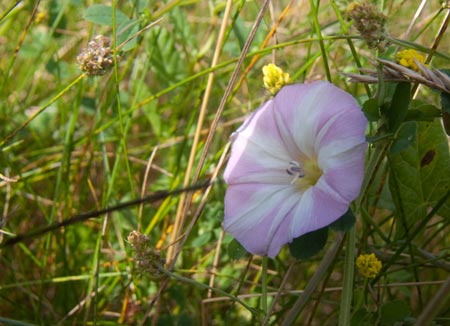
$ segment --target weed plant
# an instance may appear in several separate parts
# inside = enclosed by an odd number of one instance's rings
[[[448,140],[443,127],[450,116],[450,94],[411,80],[395,83],[383,80],[377,58],[393,61],[398,50],[413,49],[424,55],[428,69],[450,69],[449,2],[430,1],[376,0],[373,5],[386,17],[384,42],[368,43],[348,13],[349,1],[322,1],[168,0],[93,1],[17,0],[0,3],[0,325],[414,325],[450,325],[450,240],[449,159]],[[226,186],[222,176],[229,152],[229,138],[249,114],[272,96],[263,85],[262,67],[272,62],[284,69],[296,84],[325,79],[354,95],[370,120],[365,182],[360,196],[352,207],[357,221],[344,230],[330,231],[326,241],[305,255],[301,260],[294,257],[286,246],[275,259],[250,255],[222,227]],[[355,266],[356,257],[373,252],[383,267],[371,278],[364,277]],[[359,67],[374,70],[375,85],[351,80],[347,74],[360,74]],[[86,50],[98,34],[104,37],[94,52]]]

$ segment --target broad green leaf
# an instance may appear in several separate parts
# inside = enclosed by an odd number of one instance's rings
[[[450,176],[447,171],[450,163],[448,144],[440,122],[437,120],[433,122],[409,122],[402,125],[392,146],[389,155],[390,174],[389,179],[389,186],[396,208],[396,215],[398,219],[396,225],[396,239],[404,238],[407,231],[426,216],[428,210],[444,195],[450,184]],[[445,204],[438,213],[443,216],[448,216],[450,204]],[[415,124],[418,132],[412,133]]]
[[[381,308],[381,322],[383,326],[394,326],[395,323],[404,321],[406,318],[411,316],[410,309],[404,301],[398,300],[385,303]]]
[[[348,209],[346,213],[343,215],[337,220],[329,225],[329,226],[332,230],[346,232],[351,229],[351,228],[354,224],[356,220],[356,219],[351,209]]]
[[[193,247],[201,247],[209,243],[212,238],[213,234],[211,231],[207,231],[209,232],[205,232],[199,235],[192,240],[191,245]]]
[[[440,121],[436,119],[433,123],[423,123],[419,124],[419,148],[418,155],[420,162],[420,172],[424,196],[428,203],[433,206],[441,199],[448,190],[450,186],[450,159],[448,139],[444,132]],[[437,214],[450,219],[450,201],[448,200]]]
[[[404,123],[398,131],[394,143],[391,145],[390,152],[391,155],[395,155],[413,146],[416,141],[417,136],[417,132],[418,126],[416,122],[408,122]]]
[[[411,97],[411,84],[402,82],[398,84],[395,90],[391,103],[389,110],[386,113],[388,121],[388,127],[390,131],[395,132],[399,127],[406,117]]]
[[[229,244],[227,248],[228,255],[229,255],[232,260],[238,260],[244,257],[247,253],[247,252],[243,246],[235,239],[233,239]]]
[[[367,309],[363,308],[361,308],[354,313],[352,317],[350,326],[372,325],[376,324],[376,317],[375,313],[367,311]]]
[[[398,136],[391,148],[389,155],[390,170],[389,181],[389,186],[396,208],[396,215],[397,219],[396,226],[396,232],[397,239],[404,238],[406,233],[413,226],[415,222],[424,218],[426,214],[426,210],[427,206],[424,199],[423,191],[421,186],[420,169],[420,161],[418,155],[418,147],[417,134],[413,135],[403,129],[410,129],[412,125],[416,125],[416,122],[410,122],[402,125],[398,133]]]
[[[378,121],[380,117],[380,113],[378,104],[378,100],[375,98],[371,98],[364,102],[364,103],[362,107],[362,111],[363,111],[366,117],[370,122],[374,122]]]
[[[446,132],[450,137],[450,94],[443,92],[441,92],[441,102],[442,114],[442,118],[444,126]]]
[[[450,113],[450,94],[443,92],[441,92],[441,103],[442,111],[445,112]]]
[[[435,106],[418,100],[413,100],[407,113],[405,120],[408,121],[432,121],[436,118],[439,118],[441,115],[441,110]]]
[[[94,4],[86,9],[83,17],[88,21],[98,24],[112,26],[112,7],[110,6],[99,4]],[[123,12],[118,9],[116,9],[115,17],[115,21],[117,26],[124,24],[124,23],[130,19]]]
[[[303,235],[295,239],[289,244],[289,248],[292,255],[293,256],[298,259],[308,259],[312,257],[320,251],[325,245],[327,240],[328,234],[328,227],[326,227]]]

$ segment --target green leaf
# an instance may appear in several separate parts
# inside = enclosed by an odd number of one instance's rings
[[[192,247],[201,247],[205,245],[210,242],[211,239],[213,235],[214,234],[210,231],[206,232],[203,232],[205,233],[199,235],[193,239],[191,243]]]
[[[399,127],[401,123],[405,120],[411,98],[411,84],[403,82],[402,83],[398,83],[393,96],[389,110],[387,111],[388,127],[390,131],[396,131]]]
[[[442,118],[444,126],[446,132],[450,137],[450,94],[443,92],[441,92],[441,97],[440,95],[441,100],[442,116]]]
[[[99,4],[94,4],[86,9],[83,17],[88,21],[98,24],[103,25],[112,26],[112,7],[110,6]],[[115,17],[115,21],[117,26],[124,24],[124,23],[130,19],[123,12],[118,9],[116,9]]]
[[[381,133],[383,134],[378,134],[374,136],[366,136],[366,141],[369,143],[374,144],[378,142],[380,142],[384,140],[393,138],[394,134],[392,133]]]
[[[191,22],[188,18],[185,11],[179,7],[174,7],[170,12],[170,21],[173,28],[173,34],[176,38],[176,43],[184,49],[191,49],[185,53],[192,57],[197,56],[199,46],[195,37],[195,32],[193,32],[191,26]]]
[[[395,155],[413,146],[416,141],[417,135],[417,122],[410,122],[404,123],[398,131],[393,144],[391,145],[390,152],[391,155]]]
[[[378,100],[375,98],[371,98],[364,102],[364,103],[362,107],[362,110],[369,122],[374,122],[378,121],[380,117],[380,113],[378,104]]]
[[[232,260],[238,260],[244,257],[247,253],[247,252],[243,246],[235,239],[233,239],[229,244],[227,248],[228,255],[229,255]]]
[[[354,313],[351,320],[350,326],[372,325],[376,324],[376,317],[374,313],[372,312],[367,311],[365,308],[361,308]]]
[[[426,207],[423,192],[421,185],[420,170],[420,164],[418,156],[418,152],[417,135],[412,136],[409,132],[402,132],[402,129],[407,129],[409,126],[418,124],[415,122],[408,122],[403,125],[399,131],[399,136],[393,144],[389,156],[390,169],[389,182],[389,186],[396,208],[396,215],[397,219],[396,230],[396,239],[403,238],[415,222],[423,218],[426,214]]]
[[[329,226],[332,230],[346,232],[351,229],[355,223],[356,219],[353,213],[350,208],[349,208],[345,214],[343,215],[337,220],[329,225]]]
[[[294,257],[298,259],[302,259],[306,260],[312,257],[320,251],[325,245],[327,240],[328,234],[328,226],[309,233],[303,235],[299,237],[294,239],[289,245],[290,252]]]
[[[129,38],[135,35],[139,30],[139,22],[141,22],[137,19],[130,19],[121,24],[118,28],[117,38],[117,42],[119,45],[126,41],[128,42],[120,49],[125,52],[131,50],[136,47],[138,43],[137,41],[137,37],[130,39]]]
[[[186,75],[186,66],[185,61],[181,55],[182,52],[177,48],[176,41],[172,33],[166,29],[158,26],[151,30],[151,34],[153,39],[151,42],[151,48],[150,50],[152,54],[150,60],[151,64],[151,68],[154,73],[157,80],[165,87],[167,87],[178,81],[182,80]]]
[[[450,163],[450,158],[448,140],[444,132],[441,124],[438,119],[431,123],[423,123],[419,124],[419,141],[418,156],[420,163],[420,172],[422,183],[423,192],[426,200],[430,206],[434,206],[444,195],[448,190],[450,186],[450,175],[449,171]],[[445,203],[438,213],[441,216],[450,218],[450,200]]]
[[[404,321],[408,317],[410,317],[411,313],[409,308],[405,302],[400,300],[396,300],[389,302],[385,303],[381,308],[381,322],[383,326],[393,326],[395,322],[400,322]]]
[[[414,120],[415,121],[432,121],[436,118],[441,117],[441,110],[437,107],[433,105],[417,100],[413,100],[407,113],[405,120],[408,121]]]
[[[450,95],[449,93],[441,92],[441,97],[440,95],[441,103],[441,107],[443,112],[445,112],[450,113]]]
[[[438,202],[446,192],[450,184],[450,176],[448,169],[450,162],[448,143],[440,122],[436,121],[427,123],[423,122],[409,122],[402,125],[388,155],[390,168],[389,183],[389,188],[395,204],[397,221],[396,226],[396,239],[403,238],[408,230],[425,217],[429,208]],[[450,216],[450,203],[445,203],[438,214],[444,216]],[[414,134],[411,130],[415,128],[419,131]]]

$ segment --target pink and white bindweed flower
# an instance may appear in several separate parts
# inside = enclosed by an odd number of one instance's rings
[[[224,174],[228,187],[225,198],[225,208],[224,229],[236,238],[250,253],[275,257],[283,245],[302,235],[327,226],[343,215],[348,210],[349,204],[359,195],[364,173],[364,161],[367,144],[365,140],[365,132],[367,121],[353,97],[344,91],[327,82],[320,81],[307,84],[296,84],[283,87],[275,97],[264,104],[250,116],[232,136],[233,143],[230,158]]]

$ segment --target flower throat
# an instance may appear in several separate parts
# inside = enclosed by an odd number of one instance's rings
[[[289,162],[289,168],[285,170],[287,174],[293,177],[290,184],[295,184],[301,191],[305,191],[310,187],[315,185],[321,176],[322,172],[315,159],[308,159],[302,164],[301,162],[293,160],[294,161]]]

